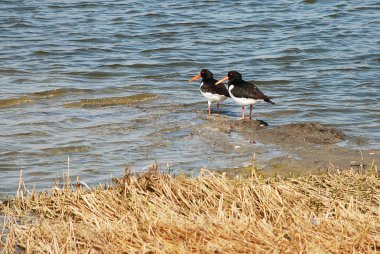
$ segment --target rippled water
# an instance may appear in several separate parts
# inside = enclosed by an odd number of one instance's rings
[[[199,116],[206,114],[207,104],[198,92],[198,85],[186,81],[205,67],[213,71],[216,78],[221,78],[231,69],[239,70],[247,80],[254,80],[265,93],[275,98],[276,106],[260,104],[255,107],[256,118],[265,120],[272,125],[301,121],[316,121],[336,127],[351,135],[364,137],[361,147],[379,147],[380,141],[380,83],[380,7],[378,1],[188,1],[59,1],[0,1],[0,192],[13,192],[17,187],[19,171],[23,168],[24,180],[38,189],[45,188],[66,169],[67,156],[70,156],[72,174],[91,184],[110,179],[111,175],[120,175],[127,164],[137,172],[156,160],[171,167],[174,171],[185,171],[202,167],[220,167],[239,165],[246,160],[247,154],[214,145],[191,128],[206,119]],[[223,104],[222,114],[238,118],[241,109],[230,100]],[[133,99],[135,95],[153,97],[140,103]],[[239,137],[231,137],[231,147],[240,143]]]

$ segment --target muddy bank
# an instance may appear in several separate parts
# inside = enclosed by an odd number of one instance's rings
[[[247,161],[251,161],[252,154],[256,154],[256,160],[255,164],[266,174],[272,174],[276,173],[286,175],[290,173],[305,173],[305,170],[315,171],[324,171],[330,169],[348,169],[352,168],[363,169],[370,169],[376,162],[380,160],[380,150],[360,150],[342,146],[342,142],[349,141],[354,142],[356,137],[351,137],[336,129],[327,127],[319,123],[312,122],[285,124],[284,125],[272,126],[265,121],[257,120],[248,121],[236,120],[224,115],[213,115],[209,116],[203,116],[204,123],[197,125],[195,133],[206,136],[210,142],[214,142],[219,147],[224,147],[228,149],[237,149],[230,145],[230,140],[237,136],[241,136],[243,141],[238,145],[238,149],[243,150],[247,157]],[[230,174],[239,173],[250,173],[248,168],[243,167],[238,169],[229,169],[225,170]]]

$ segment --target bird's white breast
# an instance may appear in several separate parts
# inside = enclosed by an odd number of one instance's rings
[[[203,92],[201,91],[202,94],[208,101],[213,102],[220,102],[225,100],[226,98],[227,100],[227,96],[218,94],[214,94],[209,92]],[[203,81],[200,86],[200,88],[202,87],[203,83]]]
[[[213,102],[217,102],[224,101],[227,97],[223,95],[215,94],[207,92],[201,92],[204,97],[209,101]]]

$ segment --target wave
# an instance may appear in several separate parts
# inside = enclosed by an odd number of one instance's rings
[[[12,68],[0,68],[0,73],[9,74],[30,74],[30,72],[23,70]]]
[[[253,83],[257,85],[263,85],[280,84],[289,84],[292,82],[288,80],[270,80],[264,81],[252,80],[248,82]]]
[[[65,73],[66,75],[73,76],[79,76],[88,78],[92,78],[97,79],[113,77],[118,76],[122,76],[126,74],[124,73],[106,72],[102,72],[96,71],[98,72],[69,72]]]
[[[192,66],[193,64],[193,62],[187,61],[175,61],[177,62],[159,63],[152,64],[144,63],[138,63],[127,65],[129,68],[138,69],[145,69],[163,67],[179,67],[177,66],[185,67]]]
[[[42,131],[28,131],[26,132],[22,132],[9,135],[5,135],[1,134],[0,136],[7,137],[15,137],[13,138],[21,137],[19,138],[28,137],[37,137],[37,136],[41,137],[45,137],[51,135],[46,132]]]
[[[48,51],[42,50],[36,50],[38,51],[34,51],[33,54],[38,56],[42,56],[51,55],[52,53]]]

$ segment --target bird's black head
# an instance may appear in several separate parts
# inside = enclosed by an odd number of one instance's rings
[[[207,69],[202,69],[200,72],[201,77],[204,79],[212,79],[213,77],[213,73]]]
[[[235,71],[229,71],[227,75],[228,76],[226,76],[222,79],[217,82],[216,81],[216,85],[221,83],[227,80],[228,80],[228,85],[229,85],[235,80],[240,80],[242,79],[242,75],[239,72]]]
[[[200,78],[202,78],[203,83],[204,82],[208,79],[213,79],[213,73],[207,69],[202,69],[199,74],[195,76],[191,79],[188,81],[191,82]]]
[[[228,76],[229,81],[238,79],[242,79],[242,76],[239,72],[235,71],[229,71],[227,76]]]

